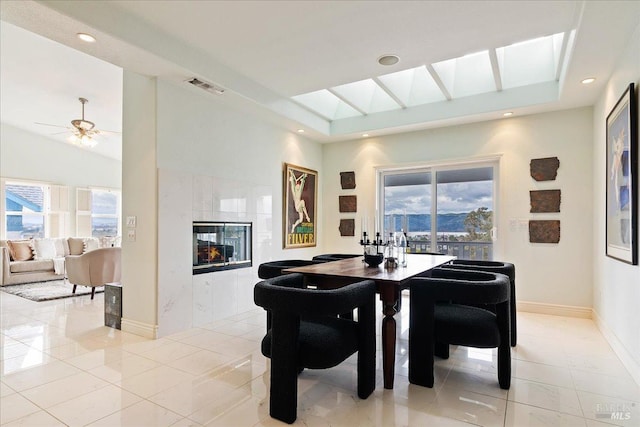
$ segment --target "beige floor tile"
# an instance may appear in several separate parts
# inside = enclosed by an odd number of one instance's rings
[[[32,427],[65,427],[65,424],[45,411],[41,410],[40,411],[30,414],[24,417],[14,421],[7,424],[2,424],[3,427],[23,427],[27,426]]]
[[[146,398],[184,382],[189,382],[193,380],[195,376],[174,368],[162,365],[161,366],[151,369],[137,375],[124,379],[116,384],[126,390]]]
[[[89,370],[88,372],[111,383],[116,383],[144,372],[157,367],[161,365],[160,364],[150,359],[132,354],[131,355],[125,356],[123,358]]]
[[[101,349],[97,349],[71,358],[65,359],[67,363],[83,370],[88,370],[111,363],[119,361],[131,354],[118,347],[108,347]]]
[[[511,381],[511,387],[508,393],[508,400],[511,401],[580,417],[584,417],[576,390],[569,388],[564,388],[546,384],[517,379]]]
[[[4,376],[2,380],[10,387],[17,391],[21,391],[57,380],[80,372],[79,369],[64,362],[55,360],[44,365],[40,365],[30,368],[21,370],[11,374]]]
[[[570,371],[566,368],[531,362],[520,360],[512,360],[512,377],[532,381],[568,388],[574,388],[573,380]]]
[[[31,388],[22,392],[21,394],[40,407],[45,409],[58,404],[89,393],[104,387],[109,383],[85,372],[79,372],[79,373],[39,386]]]
[[[636,397],[636,401],[640,401],[640,387],[630,376],[626,377],[611,376],[580,370],[572,369],[571,372],[575,386],[576,391],[596,392],[602,395],[624,399]]]
[[[233,360],[232,356],[225,355],[207,350],[198,350],[198,351],[168,363],[169,366],[176,368],[195,375],[201,375],[213,370]]]
[[[207,414],[211,412],[216,414],[225,408],[229,404],[224,402],[235,400],[238,396],[243,397],[251,397],[251,390],[245,389],[236,389],[222,382],[204,377],[200,377],[191,381],[183,382],[175,386],[166,389],[148,398],[151,401],[183,416],[189,416],[200,411]],[[214,418],[212,416],[203,415],[196,420],[202,422],[207,422]]]
[[[628,396],[637,400],[613,397],[582,391],[577,392],[585,418],[600,422],[631,427],[640,425],[640,394]]]
[[[586,427],[586,420],[582,418],[541,408],[508,401],[504,426],[510,426],[517,427],[521,426],[540,427]]]
[[[88,425],[91,427],[111,427],[115,426],[132,427],[159,427],[170,426],[181,420],[183,417],[153,403],[144,400],[121,410]]]
[[[69,426],[83,426],[112,414],[128,407],[142,400],[140,397],[112,385],[107,386],[95,391],[54,406],[48,409],[51,414]]]
[[[19,394],[15,393],[7,396],[0,399],[0,424],[4,425],[6,423],[20,419],[28,415],[39,411],[40,408]]]
[[[466,391],[455,388],[445,389],[446,385],[436,396],[435,400],[427,407],[426,412],[433,415],[451,418],[470,423],[485,426],[503,426],[504,418],[506,404],[506,400],[486,395]]]
[[[145,352],[139,353],[142,356],[164,364],[169,364],[172,362],[181,358],[197,352],[201,350],[199,347],[192,346],[181,342],[169,342],[169,343]]]

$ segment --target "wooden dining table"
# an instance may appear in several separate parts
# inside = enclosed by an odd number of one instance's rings
[[[329,289],[336,288],[367,279],[374,281],[381,301],[383,314],[382,329],[384,388],[392,390],[394,382],[396,341],[396,322],[393,316],[401,310],[401,292],[408,287],[408,283],[411,278],[456,259],[456,256],[439,255],[407,254],[407,267],[384,268],[384,263],[377,267],[370,267],[364,262],[363,257],[352,258],[305,266],[285,269],[283,273],[300,273],[304,275],[306,284],[316,286],[321,289]]]

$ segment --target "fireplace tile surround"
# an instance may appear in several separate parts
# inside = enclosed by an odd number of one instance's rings
[[[188,172],[159,168],[158,173],[159,196],[158,201],[158,335],[162,336],[215,321],[253,308],[253,287],[258,279],[257,267],[260,263],[273,258],[281,248],[279,223],[274,225],[272,207],[281,205],[280,187],[217,177],[192,174]],[[192,222],[212,219],[228,222],[251,222],[253,226],[253,265],[249,268],[192,275]]]

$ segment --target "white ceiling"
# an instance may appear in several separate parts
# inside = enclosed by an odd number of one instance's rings
[[[318,141],[336,141],[360,136],[364,131],[372,135],[498,118],[507,110],[519,115],[594,104],[626,42],[640,22],[640,2],[634,1],[293,1],[63,1],[47,3],[3,0],[0,7],[2,21],[10,22],[127,69],[179,82],[195,76],[227,89],[223,96],[233,105],[240,104],[292,130],[301,128]],[[508,90],[331,122],[316,115],[291,100],[293,96],[433,63],[556,33],[574,34],[575,38],[560,79],[552,85]],[[14,60],[5,60],[5,40],[3,27],[2,48],[2,121],[26,92],[30,99],[22,99],[29,109],[25,119],[12,118],[13,124],[20,127],[34,121],[65,124],[79,114],[78,96],[88,97],[87,118],[96,122],[98,127],[120,129],[109,117],[99,118],[100,107],[113,102],[113,89],[100,78],[82,90],[56,82],[61,89],[56,103],[49,105],[42,101],[53,97],[46,76],[61,74],[53,69],[56,61],[46,56],[31,62],[24,58],[37,52],[35,46],[24,52],[17,46],[12,53],[23,59],[23,66],[16,63],[13,77],[5,76],[5,67]],[[28,83],[32,91],[5,94],[4,88],[14,86],[12,79],[27,73],[43,72]],[[66,67],[64,74],[71,83],[91,78],[95,65]],[[377,64],[378,56],[396,53],[402,60],[389,68]],[[78,31],[91,32],[99,39],[94,45],[83,44],[74,37]],[[71,106],[66,118],[54,115],[67,103]],[[579,81],[590,76],[598,78],[594,84],[585,87]],[[68,57],[62,65],[75,61]],[[40,85],[43,93],[35,93]]]

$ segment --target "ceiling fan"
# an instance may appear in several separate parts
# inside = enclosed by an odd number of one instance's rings
[[[85,105],[88,101],[86,98],[80,97],[79,100],[82,105],[82,118],[71,120],[71,126],[63,126],[36,122],[36,124],[63,128],[68,130],[59,133],[71,132],[70,141],[78,145],[86,147],[94,147],[98,144],[94,137],[94,136],[106,133],[121,133],[116,131],[99,130],[95,128],[95,123],[85,119],[84,109]]]

